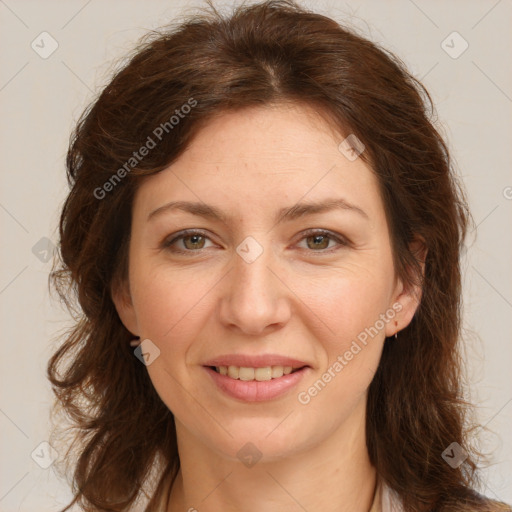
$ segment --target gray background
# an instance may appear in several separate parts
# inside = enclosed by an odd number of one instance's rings
[[[60,207],[67,191],[64,170],[64,159],[70,131],[85,106],[107,82],[114,58],[124,55],[148,29],[155,28],[202,3],[197,1],[31,1],[0,0],[0,45],[3,60],[0,70],[0,129],[1,133],[0,216],[1,234],[0,298],[2,337],[0,416],[0,511],[55,510],[71,496],[65,483],[57,480],[52,467],[40,468],[55,456],[39,443],[48,440],[49,412],[52,396],[45,374],[46,363],[56,345],[57,336],[70,324],[67,314],[48,294],[47,283],[52,245],[57,242],[56,226]],[[464,338],[468,368],[468,397],[477,404],[478,419],[494,433],[479,432],[479,447],[492,451],[491,463],[483,472],[483,493],[512,503],[512,372],[512,346],[511,211],[512,207],[511,142],[512,75],[510,65],[512,3],[506,0],[480,1],[377,0],[338,2],[333,0],[302,3],[339,20],[351,23],[370,38],[397,54],[426,85],[437,107],[441,132],[447,137],[457,169],[464,182],[477,228],[467,241],[468,249],[464,259]],[[39,54],[51,50],[51,39],[39,35],[46,30],[59,45],[55,52],[43,59]]]

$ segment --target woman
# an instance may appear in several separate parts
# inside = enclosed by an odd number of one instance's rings
[[[51,274],[63,300],[70,304],[73,289],[83,313],[47,368],[57,396],[77,429],[73,480],[76,499],[85,510],[316,511],[494,511],[511,509],[475,493],[476,465],[464,426],[469,406],[461,398],[459,354],[461,280],[459,257],[470,214],[451,168],[447,147],[429,119],[430,96],[396,58],[330,19],[283,0],[239,8],[226,19],[214,10],[148,39],[113,79],[79,122],[66,159],[71,190],[63,209],[60,226],[62,265]]]

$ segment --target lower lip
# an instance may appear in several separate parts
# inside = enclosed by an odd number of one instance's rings
[[[229,396],[233,398],[248,402],[260,402],[275,399],[285,394],[295,387],[307,372],[310,368],[306,367],[289,374],[278,378],[267,381],[243,381],[238,379],[234,379],[218,373],[209,367],[203,367],[209,374],[219,389]]]

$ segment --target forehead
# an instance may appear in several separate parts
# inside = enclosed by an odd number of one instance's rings
[[[210,164],[221,163],[235,166],[242,161],[250,161],[253,170],[270,171],[286,167],[286,163],[313,162],[317,164],[324,164],[331,160],[330,155],[334,145],[337,152],[337,141],[343,140],[344,135],[335,132],[333,128],[321,114],[308,105],[290,104],[279,104],[224,112],[209,121],[198,133],[187,151],[189,160],[200,159],[205,162],[207,156]]]
[[[321,200],[327,197],[339,196],[353,203],[364,205],[370,212],[382,207],[373,170],[360,158],[349,160],[338,147],[346,135],[336,132],[317,111],[302,105],[280,105],[271,107],[258,107],[223,113],[210,121],[198,132],[184,153],[164,171],[144,179],[136,195],[137,208],[146,213],[166,202],[174,200],[202,201],[241,209],[250,208],[253,213],[297,202],[302,198],[309,201]]]

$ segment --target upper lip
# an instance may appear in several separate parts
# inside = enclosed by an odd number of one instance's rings
[[[254,368],[278,366],[297,368],[301,368],[305,366],[310,366],[306,362],[296,359],[276,354],[255,355],[233,354],[222,355],[209,360],[203,364],[206,366],[213,366],[217,367],[222,366],[232,366]]]

